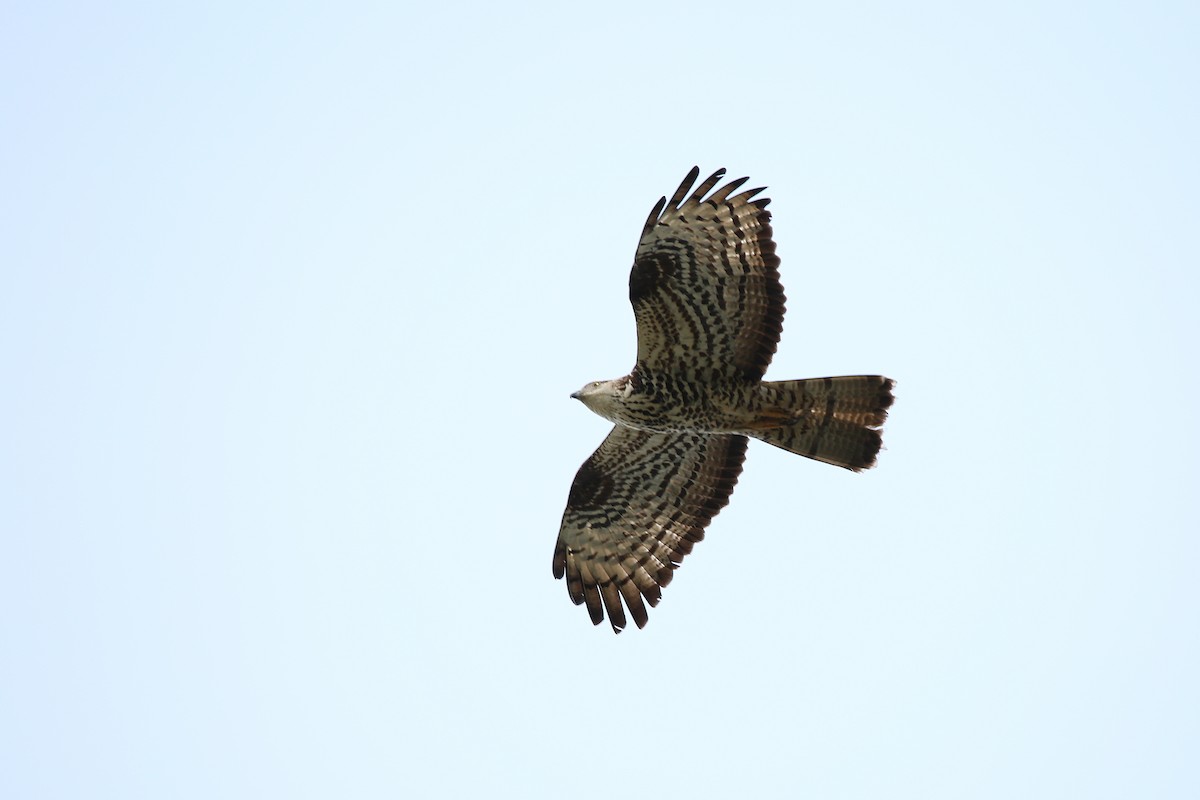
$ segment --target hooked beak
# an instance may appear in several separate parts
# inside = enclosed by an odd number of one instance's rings
[[[581,399],[580,392],[576,391],[577,392],[573,392],[570,396],[571,399],[577,399],[577,400]]]

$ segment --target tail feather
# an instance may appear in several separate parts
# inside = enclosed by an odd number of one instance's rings
[[[769,382],[763,383],[764,401],[763,422],[770,427],[757,428],[749,433],[756,438],[783,449],[820,461],[857,471],[872,467],[883,442],[879,428],[883,424],[893,400],[893,381],[883,376],[844,376],[816,379]]]

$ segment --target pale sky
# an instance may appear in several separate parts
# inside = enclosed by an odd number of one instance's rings
[[[1197,269],[1200,264],[1200,13],[1194,3],[766,3],[743,4],[259,4],[37,3],[0,10],[0,375],[0,795],[7,798],[786,797],[837,798],[1192,798],[1200,796],[1200,507],[1197,496]],[[739,487],[640,630],[595,629],[551,574],[552,550],[572,476],[609,427],[567,396],[587,381],[625,375],[635,353],[626,277],[645,214],[694,164],[767,186],[789,310],[769,379],[882,372],[898,382],[878,468],[859,476],[752,442]]]

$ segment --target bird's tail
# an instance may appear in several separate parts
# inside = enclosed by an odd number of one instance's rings
[[[794,453],[856,471],[873,467],[882,442],[880,428],[893,401],[893,381],[883,376],[844,376],[817,379],[768,382],[762,383],[763,409],[758,423],[749,434],[763,441]]]

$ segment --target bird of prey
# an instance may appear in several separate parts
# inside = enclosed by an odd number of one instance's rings
[[[646,605],[657,606],[662,591],[713,517],[727,504],[741,470],[749,437],[819,461],[858,471],[873,467],[881,444],[880,428],[892,403],[893,381],[878,374],[767,382],[762,379],[781,335],[785,303],[766,198],[755,199],[763,188],[734,193],[749,179],[735,179],[713,192],[726,170],[718,170],[692,190],[700,171],[693,167],[669,201],[662,197],[650,212],[639,241],[628,282],[637,328],[637,362],[628,376],[589,383],[571,396],[615,425],[598,449],[580,467],[572,484],[553,558],[554,578],[565,578],[572,602],[586,605],[593,624],[601,624],[606,613],[615,633],[626,627],[626,610],[640,629],[648,620]]]

